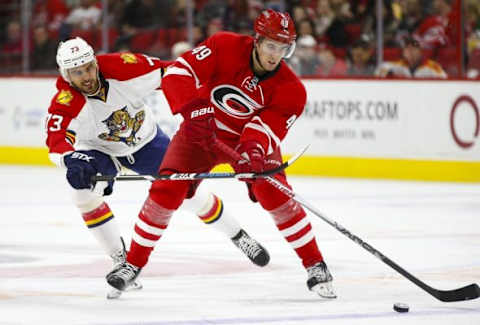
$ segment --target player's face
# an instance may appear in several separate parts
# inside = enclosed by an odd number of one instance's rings
[[[279,42],[266,38],[264,38],[257,43],[257,48],[258,58],[263,68],[268,71],[273,71],[277,66],[280,62],[282,58],[286,55],[289,49],[289,45],[284,43]]]
[[[82,92],[88,95],[93,94],[97,91],[99,86],[98,71],[97,65],[95,61],[92,61],[81,66],[69,69],[68,72],[72,84]]]

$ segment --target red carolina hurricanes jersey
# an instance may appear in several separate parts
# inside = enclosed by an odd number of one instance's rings
[[[46,143],[49,148],[49,155],[51,160],[58,165],[62,164],[62,156],[70,151],[95,149],[114,156],[126,156],[138,150],[155,136],[157,128],[152,111],[143,103],[143,98],[160,86],[163,69],[172,62],[163,62],[158,59],[139,54],[125,53],[97,55],[97,60],[104,87],[101,94],[94,96],[87,96],[81,93],[60,77],[57,80],[57,92],[51,101],[46,127],[48,137]]]
[[[184,54],[175,61],[174,65],[169,67],[162,81],[162,88],[173,112],[178,113],[184,105],[196,98],[209,99],[215,111],[216,131],[218,137],[241,141],[254,140],[261,144],[267,154],[273,152],[284,138],[288,130],[303,111],[306,101],[306,92],[304,86],[290,68],[282,60],[276,70],[262,76],[256,76],[253,71],[252,52],[254,45],[253,37],[226,32],[216,34],[209,38],[198,47]]]

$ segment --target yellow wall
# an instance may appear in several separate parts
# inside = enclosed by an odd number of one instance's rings
[[[304,155],[288,168],[288,174],[293,175],[340,177],[367,178],[413,180],[442,181],[476,182],[480,182],[480,162],[444,161],[437,161],[402,159],[361,158],[349,157],[325,157]],[[0,164],[38,165],[53,166],[48,157],[47,149],[33,147],[29,148],[21,147],[0,147]],[[223,171],[232,170],[226,165],[221,165],[214,170]]]

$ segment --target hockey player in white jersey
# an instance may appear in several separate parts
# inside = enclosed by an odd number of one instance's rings
[[[112,211],[103,197],[112,193],[113,182],[92,184],[91,177],[95,175],[116,175],[123,166],[141,174],[156,174],[169,144],[169,139],[158,127],[149,108],[143,101],[144,97],[160,88],[164,71],[170,63],[141,54],[119,53],[95,55],[91,46],[79,37],[60,43],[56,59],[61,75],[56,82],[57,92],[51,101],[46,122],[47,139],[46,143],[49,149],[49,157],[57,165],[66,169],[66,178],[72,189],[73,202],[79,210],[86,225],[104,250],[117,264],[125,261],[125,249]],[[197,191],[195,195],[186,205],[205,223],[214,227],[227,235],[254,264],[261,266],[267,265],[269,259],[268,252],[245,232],[225,208],[220,198],[212,193]],[[135,226],[139,232],[151,229],[150,225],[137,221]],[[120,292],[110,294],[110,298],[118,297]],[[148,239],[138,238],[146,246]]]

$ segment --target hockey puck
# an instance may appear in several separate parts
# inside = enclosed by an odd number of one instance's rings
[[[401,313],[405,313],[409,311],[409,306],[407,304],[403,303],[396,303],[393,305],[393,309],[397,312]]]

